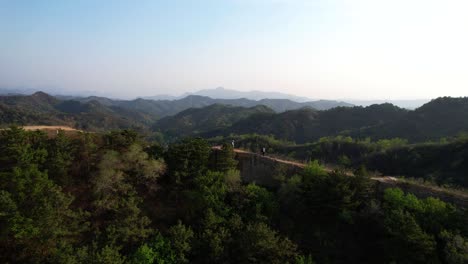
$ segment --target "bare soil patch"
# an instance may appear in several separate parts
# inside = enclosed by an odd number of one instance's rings
[[[56,130],[73,131],[81,131],[68,126],[50,126],[40,125],[38,126],[24,126],[22,127],[26,130]]]

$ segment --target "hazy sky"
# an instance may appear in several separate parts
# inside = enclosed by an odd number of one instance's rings
[[[131,97],[161,94],[174,94],[221,86],[231,89],[277,91],[315,98],[350,98],[373,99],[431,98],[444,95],[468,96],[468,0],[217,0],[117,1],[93,0],[85,1],[50,0],[44,1],[0,0],[0,87],[51,88],[61,89],[63,93],[87,90],[123,97]]]

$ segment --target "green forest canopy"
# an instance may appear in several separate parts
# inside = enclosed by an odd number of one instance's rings
[[[328,173],[316,162],[311,162],[299,175],[289,175],[274,188],[267,188],[251,183],[242,182],[229,144],[225,144],[217,163],[213,161],[211,149],[207,141],[199,138],[188,138],[169,145],[167,149],[144,141],[137,133],[127,130],[99,134],[79,133],[67,136],[62,132],[52,138],[39,131],[27,131],[14,127],[0,132],[0,262],[6,263],[283,263],[466,263],[468,259],[468,228],[466,212],[435,198],[419,199],[398,189],[387,189],[382,197],[376,191],[363,168],[352,178],[340,170]]]

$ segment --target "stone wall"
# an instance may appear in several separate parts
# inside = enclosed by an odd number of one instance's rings
[[[296,174],[298,174],[303,170],[303,166],[302,166],[284,161],[277,160],[270,157],[248,152],[237,152],[235,157],[238,162],[237,168],[240,172],[241,177],[244,182],[251,183],[255,183],[262,186],[273,188],[278,187],[278,184],[282,177],[289,178]],[[399,188],[406,192],[411,193],[419,198],[436,197],[443,201],[451,203],[463,208],[468,208],[468,199],[466,195],[458,195],[441,190],[422,185],[418,185],[413,183],[408,183],[396,180],[394,181],[383,181],[384,177],[380,178],[373,178],[376,182],[376,186],[381,193],[387,188]]]
[[[271,158],[262,156],[257,154],[249,153],[244,153],[236,153],[236,158],[238,161],[238,168],[240,172],[242,178],[244,182],[254,182],[260,185],[268,187],[277,187],[279,177],[284,176],[288,178],[292,176],[301,172],[302,168],[294,165],[282,163],[275,160]]]

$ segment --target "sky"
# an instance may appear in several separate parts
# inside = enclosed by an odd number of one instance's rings
[[[468,0],[196,0],[141,0],[137,1],[101,0],[47,0],[0,0],[0,88],[54,89],[64,94],[90,90],[97,94],[123,98],[169,94],[176,95],[208,88],[222,87],[244,91],[255,90],[283,92],[316,99],[405,99],[434,98],[440,96],[468,96]]]

